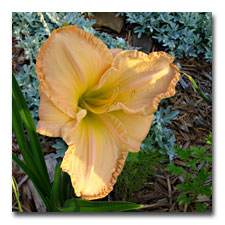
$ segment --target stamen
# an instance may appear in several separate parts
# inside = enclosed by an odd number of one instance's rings
[[[108,113],[109,110],[109,106],[106,106],[105,108]]]
[[[116,99],[113,103],[115,106],[117,104],[117,100]]]
[[[136,91],[134,89],[131,93],[131,96],[129,97],[133,98],[135,94]]]

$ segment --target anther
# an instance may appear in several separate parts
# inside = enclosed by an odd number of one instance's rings
[[[131,98],[133,98],[135,94],[135,90],[134,89],[131,93]]]

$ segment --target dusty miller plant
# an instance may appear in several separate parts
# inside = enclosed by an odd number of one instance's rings
[[[172,130],[168,128],[168,125],[172,123],[170,122],[173,120],[177,120],[177,116],[180,112],[178,110],[171,112],[170,107],[169,105],[165,110],[161,106],[158,111],[156,111],[154,115],[154,119],[151,127],[150,132],[145,140],[142,145],[143,150],[145,151],[149,151],[153,152],[156,151],[162,153],[166,153],[169,157],[170,161],[172,161],[174,156],[174,149],[173,149],[175,145],[176,139],[174,135]]]
[[[166,51],[177,58],[181,58],[185,57],[188,58],[192,57],[199,58],[202,56],[208,62],[212,62],[212,13],[186,12],[129,12],[125,13],[118,13],[117,16],[124,15],[126,16],[126,22],[134,25],[134,33],[137,33],[139,39],[143,33],[144,33],[150,36],[154,39],[165,48],[165,52]]]

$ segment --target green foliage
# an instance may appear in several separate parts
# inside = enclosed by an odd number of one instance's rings
[[[208,138],[206,138],[206,143],[210,145],[212,148],[212,133],[211,131]]]
[[[24,98],[22,94],[14,76],[13,76],[12,82],[13,86],[12,95],[12,104],[13,108],[12,123],[14,132],[20,149],[25,162],[25,163],[19,159],[13,154],[13,159],[23,170],[31,179],[37,191],[45,204],[47,209],[51,208],[49,200],[49,194],[51,187],[51,185],[44,158],[43,152],[40,144],[39,139],[35,130],[35,125]],[[29,137],[28,139],[24,132],[24,126],[26,129]]]
[[[145,33],[150,36],[163,46],[169,53],[177,58],[188,57],[186,58],[193,57],[199,58],[202,54],[207,62],[212,62],[212,13],[186,12],[129,12],[125,13],[118,13],[117,16],[122,15],[126,15],[126,22],[129,23],[134,24],[134,33],[137,33],[139,38],[140,38],[143,33]]]
[[[166,171],[171,172],[172,172],[173,175],[178,176],[182,176],[184,173],[184,171],[182,167],[176,166],[174,164],[170,164],[166,169]]]
[[[36,123],[38,119],[38,115],[39,97],[37,89],[39,82],[36,75],[35,70],[35,66],[36,58],[41,46],[48,37],[53,30],[59,27],[70,25],[76,25],[87,32],[91,33],[101,40],[110,48],[114,48],[131,49],[126,43],[125,39],[119,38],[114,39],[106,33],[101,33],[96,31],[91,27],[96,21],[86,19],[83,14],[77,13],[64,13],[62,12],[40,13],[32,12],[33,13],[22,12],[15,13],[15,11],[12,15],[13,36],[17,42],[17,47],[24,49],[25,58],[28,60],[28,65],[24,65],[23,69],[24,71],[17,74],[16,77],[18,83],[26,100],[29,109]]]
[[[131,200],[136,191],[137,191],[148,185],[149,179],[153,177],[157,172],[157,166],[169,161],[165,153],[159,154],[159,151],[153,149],[149,149],[148,145],[143,144],[139,153],[133,153],[129,152],[125,165],[122,172],[118,177],[115,187],[116,198],[120,199],[124,197],[126,199]]]
[[[170,164],[165,170],[171,173],[175,176],[181,176],[185,179],[183,183],[177,185],[177,190],[181,192],[177,199],[178,205],[185,205],[195,204],[196,208],[196,211],[206,211],[206,204],[202,203],[197,203],[198,196],[205,196],[211,199],[212,191],[212,185],[207,183],[208,178],[212,176],[210,171],[212,164],[212,155],[210,151],[206,151],[206,147],[201,147],[199,148],[191,146],[189,149],[183,148],[183,149],[179,147],[175,148],[175,152],[180,159],[184,162],[185,168],[178,166],[173,165],[175,164]]]
[[[81,199],[76,198],[72,199],[66,200],[62,208],[58,209],[62,212],[115,212],[126,211],[141,208],[142,206],[143,205],[138,205],[134,203],[128,202],[119,202],[113,201],[115,202],[94,201],[86,201]]]
[[[206,212],[206,204],[204,203],[197,203],[196,206],[196,211],[199,212]]]

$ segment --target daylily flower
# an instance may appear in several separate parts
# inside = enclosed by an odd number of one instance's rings
[[[128,152],[138,152],[142,142],[148,134],[153,118],[153,114],[156,110],[161,99],[175,95],[175,86],[179,79],[180,73],[178,68],[172,64],[173,58],[165,52],[154,52],[148,55],[136,50],[130,50],[122,51],[118,49],[109,50],[103,42],[92,35],[74,26],[68,26],[54,30],[41,48],[37,58],[36,71],[40,82],[39,91],[40,95],[39,120],[37,130],[40,134],[52,137],[62,137],[67,144],[68,148],[61,164],[61,168],[70,175],[72,184],[76,195],[84,199],[96,199],[105,197],[113,188],[125,162]]]

